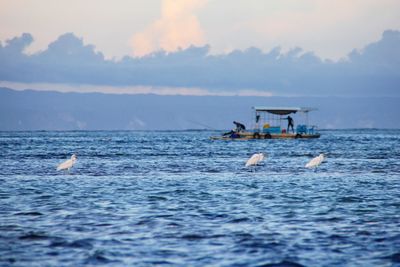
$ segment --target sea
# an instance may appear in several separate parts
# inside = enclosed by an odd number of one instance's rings
[[[218,131],[67,131],[0,132],[0,266],[274,266],[400,266],[400,130],[354,129],[350,130],[323,130],[319,139],[225,141],[211,140],[210,136],[223,133]],[[70,158],[72,154],[77,154],[77,162],[70,171],[56,171],[57,165]],[[266,157],[258,166],[246,168],[245,163],[253,154],[263,152]],[[305,164],[320,153],[325,153],[325,161],[315,169],[305,169]]]

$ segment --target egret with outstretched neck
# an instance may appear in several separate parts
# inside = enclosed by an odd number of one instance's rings
[[[264,154],[262,153],[256,153],[252,155],[247,161],[245,165],[245,167],[254,166],[261,162],[264,158]]]
[[[75,163],[77,159],[76,155],[74,154],[73,154],[70,159],[69,159],[62,163],[58,165],[57,170],[57,171],[64,170],[68,170],[68,171],[72,168]]]
[[[325,158],[324,154],[321,153],[320,155],[314,158],[308,162],[305,166],[307,168],[315,168],[319,166],[323,161]]]

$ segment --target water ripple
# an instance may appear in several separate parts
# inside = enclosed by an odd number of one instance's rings
[[[69,266],[102,265],[115,266],[400,266],[400,179],[400,130],[340,130],[324,132],[319,140],[258,140],[247,142],[219,142],[208,140],[215,132],[0,132],[0,152],[2,156],[0,184],[0,265]],[[245,169],[244,163],[253,153],[263,151],[267,156],[266,160],[254,170]],[[55,167],[73,153],[78,154],[78,162],[70,172],[57,172]],[[327,160],[316,170],[304,169],[305,162],[322,152],[327,154]]]

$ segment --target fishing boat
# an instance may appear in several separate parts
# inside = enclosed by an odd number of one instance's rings
[[[242,124],[235,122],[237,128],[225,133],[220,136],[212,136],[211,139],[216,140],[238,140],[261,139],[289,139],[312,138],[319,138],[320,134],[316,125],[309,125],[309,112],[317,110],[316,108],[302,107],[269,107],[257,106],[253,108],[253,113],[254,121],[251,129],[246,130],[246,127]],[[294,121],[300,122],[294,128]],[[290,115],[295,116],[294,120]]]

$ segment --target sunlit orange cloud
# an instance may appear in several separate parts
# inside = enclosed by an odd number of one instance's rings
[[[4,87],[20,91],[30,89],[37,91],[54,91],[59,92],[94,93],[117,94],[145,94],[168,95],[195,96],[254,96],[267,97],[274,95],[268,91],[262,91],[247,89],[236,91],[211,91],[203,88],[183,87],[165,87],[160,86],[156,87],[150,86],[113,86],[93,85],[71,84],[38,83],[24,83],[18,82],[0,81],[0,87]]]
[[[184,49],[191,45],[201,45],[205,44],[204,34],[199,22],[194,12],[202,7],[206,4],[207,0],[163,0],[162,7],[161,18],[155,21],[143,31],[136,34],[132,37],[131,43],[134,56],[142,56],[161,49],[169,52],[178,50],[180,48]]]

